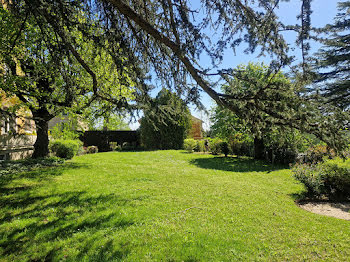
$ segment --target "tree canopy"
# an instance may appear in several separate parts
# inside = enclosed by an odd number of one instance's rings
[[[269,67],[262,64],[249,63],[248,65],[242,65],[234,69],[235,73],[235,77],[227,80],[229,84],[222,86],[223,93],[229,98],[231,98],[231,105],[234,109],[234,111],[218,107],[215,109],[213,129],[223,135],[228,131],[223,131],[221,126],[228,129],[251,134],[255,139],[256,146],[260,144],[259,148],[255,148],[257,154],[262,153],[264,145],[269,140],[264,138],[273,136],[278,143],[284,143],[283,138],[287,138],[287,133],[294,134],[296,129],[306,133],[312,133],[321,140],[325,142],[331,147],[341,150],[347,143],[346,138],[335,142],[335,137],[346,137],[345,125],[347,122],[347,115],[343,114],[340,109],[322,102],[322,98],[316,95],[304,94],[305,87],[299,85],[280,71],[273,75],[269,74]],[[262,159],[262,155],[256,157]]]
[[[144,111],[144,116],[141,120],[140,133],[141,131],[141,139],[144,146],[149,149],[182,149],[184,140],[187,136],[190,126],[191,117],[189,109],[180,97],[166,89],[162,89],[157,96],[152,102],[153,105],[151,109]]]
[[[113,102],[113,106],[121,108],[132,95],[133,91],[133,85],[125,70],[121,72],[117,70],[110,54],[103,48],[84,36],[82,31],[75,26],[70,28],[70,37],[74,39],[74,49],[73,53],[64,40],[67,36],[61,31],[55,31],[53,25],[47,25],[43,19],[55,11],[48,9],[44,15],[40,16],[42,10],[30,5],[19,5],[14,4],[0,9],[1,21],[1,33],[2,44],[0,48],[0,61],[2,69],[0,87],[9,96],[15,95],[31,112],[36,125],[37,133],[37,140],[34,146],[33,157],[42,157],[48,155],[48,121],[62,112],[69,110],[75,112],[81,112],[84,108],[94,105],[100,100]],[[88,32],[92,35],[98,35],[100,29],[79,9],[74,9],[70,16],[78,25],[89,23]],[[89,73],[83,66],[94,68],[94,77],[90,77]]]
[[[162,85],[176,90],[177,94],[200,106],[200,90],[204,91],[219,105],[237,114],[243,113],[236,103],[240,98],[235,95],[222,93],[217,90],[217,80],[229,82],[228,79],[239,77],[239,71],[219,68],[218,65],[222,60],[225,50],[245,45],[247,53],[257,52],[271,57],[271,63],[267,73],[268,77],[276,76],[281,68],[293,61],[289,54],[289,48],[281,32],[292,29],[297,32],[296,44],[301,48],[303,57],[302,70],[306,72],[306,62],[311,25],[311,0],[302,0],[298,25],[286,25],[282,23],[276,13],[281,1],[277,0],[235,1],[219,0],[215,1],[203,0],[195,6],[190,1],[165,0],[125,1],[121,0],[77,1],[18,0],[11,2],[19,24],[27,19],[27,15],[33,15],[38,25],[46,28],[41,32],[45,36],[46,30],[51,30],[51,38],[58,41],[61,52],[73,58],[84,70],[89,77],[94,96],[102,98],[121,107],[135,107],[124,99],[114,99],[99,89],[99,80],[94,68],[83,55],[78,39],[74,34],[78,32],[98,46],[105,47],[122,77],[127,75],[137,87],[134,94],[137,106],[147,108],[152,104],[148,95],[151,88],[148,84],[147,73],[153,72]],[[312,107],[322,107],[322,113],[312,118],[313,112],[307,113],[310,105],[300,107],[304,112],[303,116],[292,114],[295,104],[284,104],[292,107],[286,115],[274,110],[283,104],[277,103],[272,109],[256,104],[255,109],[268,116],[275,125],[282,125],[305,129],[309,132],[315,132],[324,139],[332,139],[331,145],[340,148],[345,143],[339,143],[345,123],[344,115],[334,120],[334,109],[324,108],[318,99],[314,99]],[[209,57],[212,64],[201,64],[201,56]],[[76,14],[81,12],[90,19],[82,20]],[[309,101],[311,96],[299,96],[299,100]],[[93,23],[98,23],[98,29],[91,33]],[[220,32],[216,38],[212,36],[212,29]]]
[[[326,26],[323,31],[329,34],[332,33],[331,37],[322,40],[324,46],[318,53],[317,69],[320,71],[320,79],[317,81],[321,81],[323,85],[321,89],[326,97],[332,102],[346,110],[350,104],[350,69],[349,65],[350,61],[350,35],[349,31],[350,27],[350,1],[346,1],[344,2],[339,2],[338,5],[339,12],[335,20],[334,24]]]

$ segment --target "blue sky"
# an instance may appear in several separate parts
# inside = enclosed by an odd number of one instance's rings
[[[313,12],[311,18],[312,27],[321,27],[332,22],[337,13],[337,0],[313,0],[311,4]],[[234,68],[240,64],[246,64],[249,62],[263,62],[267,64],[269,63],[269,58],[259,57],[258,59],[258,54],[252,54],[248,55],[243,53],[244,47],[238,48],[235,53],[231,50],[227,50],[220,68]],[[301,6],[301,0],[291,0],[288,2],[281,2],[277,13],[283,23],[286,24],[294,25],[298,23],[297,16],[300,12]],[[208,130],[210,123],[207,115],[203,112],[196,110],[195,106],[190,106],[192,115],[196,116],[204,121],[204,128]],[[202,102],[208,110],[214,106],[215,104],[208,95],[202,92],[201,97]],[[293,47],[295,45],[296,33],[289,32],[284,35],[288,43]],[[311,45],[311,53],[315,52],[320,48],[320,44],[312,42]],[[301,52],[296,47],[296,51],[293,53],[298,61],[301,57]],[[207,58],[203,57],[200,62],[202,65],[210,62]],[[136,129],[138,127],[137,123],[129,125],[132,129]],[[195,7],[198,3],[198,0],[192,0]],[[216,35],[214,31],[212,35]]]

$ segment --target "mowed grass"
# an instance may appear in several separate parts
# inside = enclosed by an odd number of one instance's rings
[[[267,165],[247,159],[216,157],[210,155],[190,154],[180,151],[155,151],[151,152],[114,152],[80,156],[62,166],[0,177],[0,261],[278,261],[350,261],[350,222],[330,217],[313,214],[299,208],[294,204],[295,196],[304,190],[293,178],[289,169]]]

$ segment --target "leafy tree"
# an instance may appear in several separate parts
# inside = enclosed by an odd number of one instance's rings
[[[188,108],[184,102],[176,94],[164,89],[162,89],[153,101],[153,106],[147,110],[144,111],[144,116],[141,120],[140,130],[141,132],[141,140],[145,147],[151,149],[182,149],[184,140],[187,136],[190,125],[191,116]]]
[[[241,114],[237,115],[226,111],[222,112],[219,108],[216,116],[221,123],[223,115],[226,121],[235,129],[239,128],[244,132],[248,131],[254,138],[255,159],[265,159],[265,143],[264,139],[267,133],[271,132],[276,127],[273,123],[273,118],[266,111],[270,111],[282,118],[289,119],[291,114],[295,114],[298,104],[294,104],[296,101],[296,91],[290,81],[280,72],[274,75],[269,75],[267,66],[250,63],[246,66],[238,66],[237,70],[237,76],[230,80],[230,84],[222,86],[224,93],[237,99],[231,103]],[[219,122],[214,124],[218,126]]]
[[[350,69],[349,65],[350,61],[350,35],[349,31],[350,25],[350,1],[338,2],[339,12],[333,25],[328,25],[322,30],[328,33],[332,32],[333,33],[331,38],[323,39],[324,46],[318,53],[318,60],[317,67],[321,72],[319,81],[323,82],[325,86],[322,90],[324,94],[329,100],[342,108],[347,109],[350,104]]]
[[[1,33],[2,44],[0,48],[0,63],[2,67],[0,89],[4,90],[10,96],[15,95],[31,112],[36,125],[37,140],[34,145],[33,158],[44,157],[48,155],[48,124],[49,120],[64,111],[70,110],[78,113],[84,108],[91,105],[102,97],[102,93],[106,94],[107,99],[115,101],[123,101],[125,92],[132,84],[127,76],[119,74],[112,62],[112,58],[104,49],[85,38],[82,32],[76,27],[70,27],[69,35],[62,27],[59,32],[55,32],[52,25],[45,25],[45,18],[42,14],[42,10],[36,9],[24,2],[22,6],[18,3],[0,9]],[[87,23],[90,27],[90,33],[97,34],[98,28],[81,12],[79,8],[75,8],[68,16],[79,24]],[[71,50],[73,43],[67,46],[65,39],[74,37],[74,51]],[[96,70],[92,78],[86,67],[92,67]],[[45,9],[46,16],[53,14],[55,10]],[[100,95],[96,94],[98,89]]]
[[[242,98],[215,90],[215,81],[220,77],[222,81],[227,81],[230,85],[230,79],[239,77],[239,71],[228,69],[219,69],[218,64],[222,61],[225,50],[230,47],[234,50],[243,43],[248,44],[245,52],[250,53],[260,50],[262,55],[271,54],[272,61],[266,74],[266,78],[273,78],[278,75],[281,68],[291,63],[292,59],[288,54],[288,46],[282,34],[283,30],[293,30],[297,32],[297,43],[302,51],[303,62],[302,66],[303,74],[308,73],[308,67],[306,63],[308,54],[311,25],[311,0],[301,0],[300,24],[295,26],[283,25],[275,13],[280,1],[270,0],[244,1],[201,1],[198,9],[193,9],[188,1],[162,0],[140,2],[136,0],[125,2],[121,0],[107,0],[100,2],[99,9],[105,11],[99,13],[101,18],[105,20],[113,31],[132,47],[133,52],[139,59],[152,68],[164,83],[177,89],[179,93],[186,94],[188,101],[199,102],[199,87],[203,90],[220,106],[225,108],[238,115],[244,115],[245,108],[237,106]],[[336,109],[323,105],[324,101],[315,96],[300,96],[294,101],[288,100],[284,102],[270,103],[271,107],[260,105],[267,105],[266,100],[256,104],[254,108],[258,115],[267,115],[268,119],[263,122],[273,125],[300,129],[304,131],[315,133],[319,138],[327,141],[328,145],[334,147],[339,151],[347,144],[343,131],[348,118]],[[208,56],[213,61],[211,66],[200,64],[200,55]],[[296,79],[301,80],[299,85],[304,86],[308,77],[302,75]],[[212,28],[222,33],[216,39],[211,36]],[[190,77],[196,85],[188,85]],[[260,100],[260,91],[253,99]],[[109,42],[116,41],[110,36]],[[289,112],[283,114],[282,108]]]
[[[193,9],[188,1],[162,0],[151,1],[147,0],[142,2],[135,0],[127,2],[119,0],[92,1],[73,1],[59,0],[55,2],[43,0],[35,0],[30,2],[30,6],[45,23],[50,25],[58,35],[62,35],[62,29],[74,27],[76,22],[72,16],[63,14],[71,13],[71,9],[84,6],[84,11],[91,15],[97,15],[103,22],[105,33],[93,38],[100,43],[107,39],[112,56],[119,47],[127,59],[118,59],[114,57],[117,63],[123,65],[127,63],[135,74],[133,79],[138,86],[143,87],[141,94],[141,102],[147,102],[142,99],[148,88],[144,83],[144,71],[136,66],[141,61],[145,70],[153,70],[164,85],[177,89],[180,94],[187,96],[187,100],[200,105],[199,96],[200,87],[220,105],[230,108],[230,102],[224,95],[214,90],[211,75],[223,76],[230,70],[221,70],[213,72],[222,60],[225,50],[232,47],[234,51],[242,43],[248,43],[246,53],[253,52],[259,49],[262,54],[269,53],[275,58],[271,68],[278,68],[289,63],[292,59],[287,55],[288,47],[280,31],[293,29],[282,24],[275,13],[279,1],[274,0],[242,1],[202,1],[197,8]],[[310,0],[302,0],[301,27],[292,27],[298,31],[300,44],[308,36],[307,32],[310,26]],[[72,43],[74,39],[67,37],[63,37],[66,46],[93,78],[94,72],[83,60],[77,58],[76,49]],[[213,65],[200,65],[199,58],[202,54],[210,57]],[[211,33],[212,27],[223,33],[212,39]],[[189,85],[189,77],[193,79],[196,85]],[[84,31],[84,24],[78,28]],[[23,6],[27,5],[27,1],[22,1]]]
[[[97,114],[96,112],[91,115],[85,115],[84,120],[88,122],[89,130],[130,130],[130,128],[128,124],[121,115],[118,115],[118,113],[114,113],[112,112],[114,111],[110,110],[106,112],[102,115],[103,116]]]
[[[220,106],[224,107],[237,114],[241,114],[242,108],[236,106],[235,101],[240,99],[215,90],[215,84],[219,76],[223,82],[235,76],[237,72],[230,69],[223,69],[218,66],[222,60],[225,51],[230,47],[234,51],[242,44],[247,44],[246,53],[260,51],[261,55],[269,54],[272,60],[268,75],[276,75],[281,68],[293,60],[288,54],[288,46],[282,34],[284,30],[297,30],[297,44],[301,47],[304,60],[303,67],[305,72],[310,27],[311,0],[301,0],[300,25],[294,26],[283,25],[274,11],[279,7],[279,0],[233,1],[219,0],[215,1],[205,0],[200,2],[198,8],[192,8],[190,1],[164,0],[146,1],[132,0],[126,2],[122,0],[80,1],[69,1],[65,0],[51,1],[44,0],[22,1],[18,0],[23,8],[31,9],[43,26],[47,25],[62,39],[62,44],[92,78],[94,94],[98,93],[96,74],[92,68],[81,56],[80,50],[69,33],[75,28],[85,33],[89,27],[84,23],[77,21],[74,15],[75,8],[82,8],[90,17],[95,16],[102,20],[103,33],[92,37],[93,42],[104,45],[107,40],[109,53],[120,70],[130,68],[131,77],[139,89],[135,99],[148,107],[151,101],[147,95],[149,91],[145,72],[152,70],[165,87],[176,89],[178,93],[200,106],[200,90],[204,91]],[[342,138],[345,117],[338,112],[334,113],[333,109],[322,108],[322,113],[306,121],[298,115],[288,114],[288,118],[272,109],[258,106],[256,110],[263,114],[268,114],[270,123],[275,125],[306,128],[311,132],[318,132],[319,136],[329,140],[329,144],[339,149],[346,144]],[[212,61],[211,65],[201,63],[200,57],[208,56]],[[310,107],[323,107],[319,100],[315,99]],[[212,28],[220,33],[216,39],[212,37]],[[18,17],[25,21],[26,12],[21,12]],[[303,117],[308,117],[308,107],[304,107]],[[310,101],[310,97],[300,97],[300,100]],[[119,105],[121,101],[112,101]],[[317,129],[322,128],[322,133]]]
[[[299,94],[301,90],[294,84],[281,72],[271,75],[269,73],[269,68],[261,64],[250,63],[246,66],[239,66],[236,70],[236,77],[229,80],[231,84],[222,86],[223,91],[227,96],[236,98],[232,102],[232,106],[236,108],[236,113],[220,107],[215,108],[213,119],[213,130],[215,134],[229,139],[233,139],[234,135],[238,133],[248,134],[254,138],[254,144],[255,158],[264,160],[267,149],[275,150],[279,150],[284,148],[294,152],[301,149],[305,141],[297,129],[317,134],[321,138],[326,139],[323,135],[321,130],[313,129],[309,129],[311,125],[308,121],[318,121],[324,118],[325,111],[320,112],[320,108],[311,103],[305,103]],[[295,126],[293,122],[275,122],[275,117],[289,121],[290,118],[299,119],[299,126]]]

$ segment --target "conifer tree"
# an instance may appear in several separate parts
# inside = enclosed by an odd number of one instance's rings
[[[162,89],[157,96],[152,102],[153,106],[147,110],[144,111],[144,116],[141,120],[141,124],[140,128],[141,132],[141,139],[144,146],[150,149],[181,149],[190,127],[190,112],[188,108],[178,95],[175,94],[166,89]]]
[[[324,46],[318,53],[318,61],[317,68],[321,71],[319,80],[325,84],[322,90],[327,98],[332,102],[344,109],[348,108],[350,104],[350,25],[350,1],[346,1],[338,3],[339,12],[333,25],[328,25],[322,30],[328,32],[333,32],[332,36],[328,39],[323,39]]]

